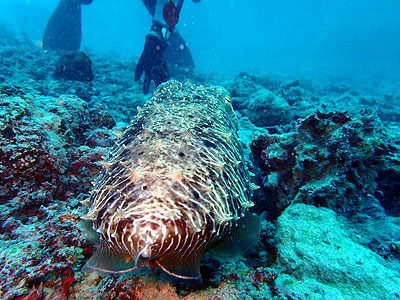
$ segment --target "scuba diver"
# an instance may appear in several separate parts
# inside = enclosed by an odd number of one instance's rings
[[[146,35],[144,49],[137,64],[135,72],[134,80],[138,81],[144,72],[143,94],[148,94],[151,81],[157,86],[161,83],[168,80],[170,76],[167,69],[183,69],[190,71],[194,69],[194,64],[192,56],[185,42],[175,27],[179,20],[179,16],[184,0],[142,0],[142,1],[153,18],[150,32]],[[47,23],[43,38],[43,48],[48,50],[63,51],[78,51],[80,48],[82,32],[81,31],[81,5],[87,5],[91,4],[93,0],[60,0],[59,4]],[[200,0],[191,0],[194,2],[200,2]]]

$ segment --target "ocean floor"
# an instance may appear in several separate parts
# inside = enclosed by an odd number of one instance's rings
[[[265,213],[260,239],[255,246],[240,258],[220,259],[207,254],[203,260],[201,268],[203,283],[192,284],[175,280],[156,269],[152,272],[146,269],[119,276],[82,271],[83,267],[96,248],[96,237],[81,218],[87,210],[79,201],[86,199],[101,168],[102,158],[138,112],[137,107],[143,105],[151,96],[143,96],[141,83],[133,82],[136,59],[120,58],[114,55],[102,56],[86,51],[92,62],[93,81],[68,80],[55,76],[58,55],[45,52],[22,36],[16,37],[4,31],[0,36],[0,298],[9,300],[63,299],[214,299],[313,299],[317,300],[400,299],[400,90],[400,78],[369,75],[362,80],[333,76],[317,81],[307,77],[292,79],[274,74],[252,74],[244,71],[233,78],[220,78],[215,74],[176,74],[175,79],[205,85],[221,85],[230,92],[233,106],[239,118],[239,133],[245,152],[247,165],[254,175],[253,180],[260,188],[254,193],[255,213]]]

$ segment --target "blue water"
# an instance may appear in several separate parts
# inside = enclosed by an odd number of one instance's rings
[[[204,0],[197,4],[186,0],[181,14],[181,18],[177,27],[191,48],[198,71],[234,75],[242,71],[263,72],[267,73],[275,72],[297,76],[339,75],[347,77],[361,77],[367,74],[391,75],[396,73],[400,66],[400,1],[394,0],[305,0],[301,1],[287,0],[282,1],[262,0],[243,1],[233,0]],[[83,35],[82,48],[107,53],[111,51],[126,56],[139,57],[143,48],[144,38],[150,27],[151,17],[140,0],[95,0],[91,5],[83,7]],[[0,21],[21,32],[26,32],[32,40],[40,40],[47,21],[58,2],[54,0],[1,0]]]

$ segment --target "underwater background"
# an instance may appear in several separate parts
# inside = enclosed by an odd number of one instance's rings
[[[203,86],[223,86],[230,94],[230,99],[238,119],[238,132],[244,152],[246,166],[251,172],[254,189],[252,212],[263,215],[260,238],[249,251],[238,257],[225,259],[206,254],[201,264],[203,283],[190,284],[170,278],[158,270],[146,269],[118,276],[82,271],[83,267],[96,249],[96,239],[81,218],[88,209],[80,203],[87,198],[102,167],[102,160],[137,113],[152,95],[142,95],[142,81],[134,82],[134,71],[151,24],[151,17],[141,1],[121,0],[96,0],[82,7],[82,54],[71,55],[90,65],[91,75],[81,77],[79,67],[72,78],[56,69],[62,55],[41,49],[44,28],[59,1],[53,0],[0,0],[0,300],[45,299],[319,299],[335,300],[374,299],[391,300],[400,299],[400,38],[400,2],[385,0],[236,1],[185,1],[177,27],[192,53],[196,67],[193,73],[175,73],[173,79]],[[68,66],[70,56],[61,61]]]
[[[264,71],[280,72],[292,75],[314,76],[332,74],[355,76],[359,77],[372,73],[385,74],[396,73],[400,63],[399,51],[400,47],[400,2],[392,0],[364,0],[346,1],[316,0],[304,1],[288,0],[284,1],[262,0],[246,1],[227,0],[223,1],[203,1],[196,3],[185,1],[177,28],[188,44],[192,52],[199,70],[233,75],[244,70],[242,66],[246,66],[247,71]],[[145,36],[151,25],[151,18],[141,1],[123,0],[96,0],[89,6],[83,6],[83,33],[82,50],[86,47],[100,53],[112,52],[126,56],[140,56]],[[2,0],[0,19],[19,31],[26,32],[32,40],[41,40],[46,23],[58,2],[47,0]]]

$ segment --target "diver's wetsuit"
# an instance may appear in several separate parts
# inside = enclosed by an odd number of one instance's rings
[[[49,20],[45,29],[43,39],[43,48],[48,49],[62,51],[74,51],[79,50],[81,41],[81,4],[89,5],[93,0],[60,0],[59,4]]]
[[[174,28],[168,42],[169,44],[164,56],[168,66],[170,67],[174,67],[192,69],[194,68],[194,64],[193,59],[190,52],[187,47],[186,43],[180,35],[178,31]],[[160,23],[167,27],[169,26],[165,20],[163,14],[163,9],[168,0],[142,0],[149,12],[153,17],[153,23]],[[175,1],[178,9],[180,10],[183,5],[184,0],[179,1]],[[199,2],[198,0],[193,2]]]
[[[145,74],[143,89],[144,94],[148,93],[150,82],[154,81],[156,85],[168,79],[169,77],[168,68],[184,68],[191,71],[194,67],[194,62],[185,42],[175,28],[175,25],[179,18],[179,13],[184,1],[185,0],[141,0],[144,4],[153,18],[152,26],[149,33],[146,37],[145,46],[135,72],[135,81],[139,80],[142,74]],[[75,51],[79,50],[81,41],[81,4],[88,5],[94,0],[60,0],[60,1],[55,11],[49,20],[44,33],[43,40],[43,49],[62,51]],[[199,0],[193,0],[195,3]]]
[[[169,79],[169,74],[168,70],[180,68],[184,68],[190,71],[194,68],[194,62],[185,42],[177,31],[175,27],[179,19],[179,13],[183,4],[184,0],[177,0],[175,5],[172,1],[164,0],[142,0],[149,12],[153,17],[152,25],[149,34],[147,35],[143,53],[138,62],[135,72],[135,81],[139,80],[144,72],[144,79],[143,90],[144,94],[148,94],[150,82],[153,81],[157,85]]]
[[[70,51],[79,50],[81,41],[81,6],[82,4],[86,5],[91,4],[94,0],[60,0],[60,1],[54,12],[48,22],[44,32],[43,41],[43,46],[45,49],[58,50],[65,50]],[[153,22],[157,22],[161,24],[167,25],[163,17],[162,13],[164,5],[169,1],[167,0],[142,0],[149,12],[153,17]],[[183,0],[179,1],[183,4]]]

